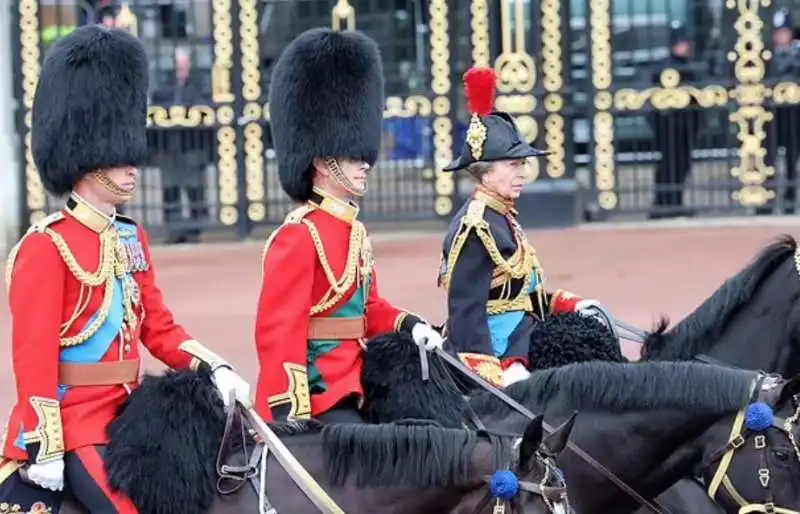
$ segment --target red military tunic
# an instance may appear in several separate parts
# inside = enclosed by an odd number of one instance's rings
[[[363,343],[368,339],[387,332],[411,329],[421,319],[397,308],[380,296],[370,247],[363,224],[355,219],[358,211],[356,206],[329,196],[315,188],[310,202],[289,214],[284,224],[274,232],[266,244],[263,257],[263,282],[256,319],[255,336],[260,368],[256,396],[256,410],[266,419],[286,417],[303,418],[322,414],[348,395],[363,396],[361,381]]]
[[[59,458],[66,452],[86,446],[107,443],[106,428],[139,380],[139,341],[157,358],[172,368],[196,367],[203,361],[204,349],[175,322],[157,285],[146,233],[130,220],[121,216],[111,219],[73,195],[63,210],[34,225],[9,256],[6,273],[12,322],[12,356],[18,396],[0,446],[3,458],[43,462]]]

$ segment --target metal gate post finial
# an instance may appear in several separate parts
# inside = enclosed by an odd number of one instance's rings
[[[346,31],[355,31],[355,8],[350,4],[349,0],[337,0],[337,2],[332,10],[332,29],[338,31],[342,31],[342,21],[344,20],[346,25],[344,29]]]
[[[115,20],[116,26],[126,30],[136,37],[138,37],[138,19],[134,12],[131,10],[128,2],[124,2],[121,6],[120,10]]]

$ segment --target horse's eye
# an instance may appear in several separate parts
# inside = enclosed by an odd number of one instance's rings
[[[779,448],[773,450],[773,454],[778,462],[788,462],[791,458],[792,453],[788,450]]]

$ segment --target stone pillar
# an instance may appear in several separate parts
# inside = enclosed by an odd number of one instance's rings
[[[0,167],[0,226],[0,256],[4,257],[15,243],[20,233],[20,175],[20,162],[18,156],[19,140],[15,128],[14,117],[16,101],[12,85],[12,52],[18,45],[13,44],[11,25],[16,17],[11,16],[13,7],[5,5],[6,15],[0,15]]]

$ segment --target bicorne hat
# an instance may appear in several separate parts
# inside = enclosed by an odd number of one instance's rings
[[[106,29],[96,25],[87,25],[79,28],[56,42],[49,51],[44,62],[35,93],[32,111],[32,154],[45,189],[52,194],[59,196],[69,193],[80,179],[90,172],[118,166],[138,166],[144,163],[147,155],[146,121],[147,113],[148,68],[146,55],[141,42],[127,31]]]
[[[471,68],[464,75],[465,94],[471,115],[464,146],[461,155],[446,167],[442,171],[454,171],[463,169],[476,162],[487,162],[518,159],[547,155],[549,153],[536,148],[522,140],[518,129],[511,115],[493,110],[494,99],[497,78],[494,70],[490,68]]]
[[[374,164],[380,152],[384,103],[384,79],[379,49],[374,40],[359,32],[340,32],[318,28],[305,31],[289,44],[279,58],[272,73],[269,94],[270,121],[274,148],[278,162],[280,183],[286,194],[294,200],[302,203],[310,198],[312,187],[313,159],[330,157],[351,159]]]

